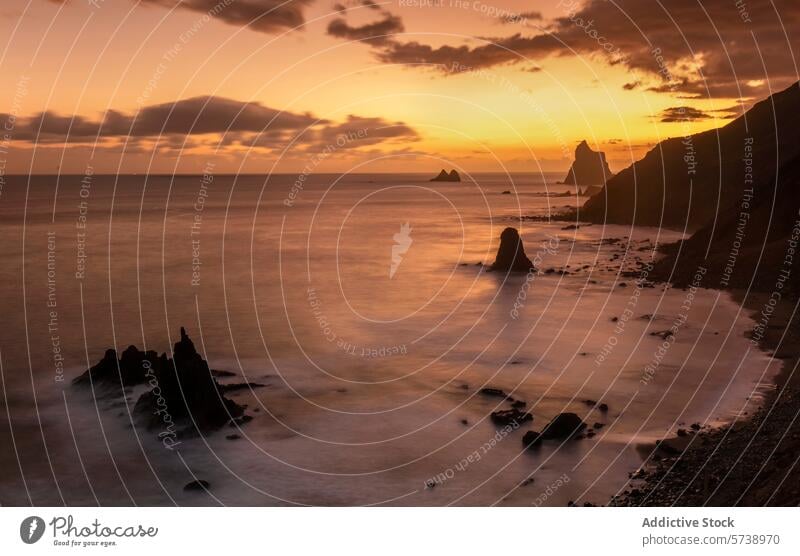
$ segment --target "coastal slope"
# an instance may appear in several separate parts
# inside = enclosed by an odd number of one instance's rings
[[[661,142],[641,159],[609,180],[602,192],[588,200],[576,215],[580,220],[600,223],[631,224],[696,229],[710,221],[718,214],[733,206],[751,182],[756,185],[770,181],[777,169],[800,154],[800,143],[797,139],[797,130],[800,125],[800,84],[796,84],[759,102],[743,115],[721,128],[683,137],[675,137]]]

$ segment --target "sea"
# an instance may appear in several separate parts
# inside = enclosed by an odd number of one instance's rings
[[[718,426],[747,416],[768,392],[776,364],[747,337],[754,324],[744,309],[707,280],[700,266],[690,289],[676,289],[647,280],[659,246],[684,238],[688,230],[563,222],[548,218],[585,201],[576,187],[559,184],[556,174],[463,174],[461,182],[431,182],[428,174],[89,175],[7,176],[0,197],[0,283],[4,323],[0,330],[0,470],[0,505],[260,505],[547,506],[602,504],[631,487],[631,478],[652,454],[654,443],[683,429]],[[71,383],[111,347],[120,352],[130,345],[169,354],[182,326],[212,368],[235,373],[220,382],[253,382],[262,386],[228,394],[254,417],[250,422],[167,445],[138,422],[132,411],[142,387],[118,399]],[[504,228],[516,227],[537,271],[513,275],[490,270]],[[559,413],[575,413],[589,426],[579,438],[546,441],[532,450],[521,441],[527,431],[540,431]],[[510,408],[512,398],[534,419],[509,425],[495,424],[490,414]],[[193,480],[208,481],[208,492],[183,490]],[[483,388],[503,390],[503,396],[484,395]]]

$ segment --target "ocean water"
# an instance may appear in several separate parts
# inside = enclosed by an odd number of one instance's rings
[[[576,205],[578,198],[553,175],[475,175],[460,183],[430,183],[425,175],[313,175],[305,176],[21,176],[8,178],[0,196],[3,318],[0,341],[4,411],[0,412],[0,504],[212,505],[565,505],[568,501],[603,503],[626,486],[629,474],[641,466],[646,444],[694,423],[713,425],[736,419],[758,403],[775,365],[745,337],[753,323],[738,305],[698,277],[696,291],[642,286],[619,271],[652,259],[655,244],[679,240],[681,231],[596,225],[576,228],[524,218]],[[255,417],[239,429],[228,428],[167,450],[153,434],[136,425],[131,414],[139,390],[118,401],[71,386],[69,381],[98,360],[108,347],[169,350],[183,325],[212,368],[230,371],[266,387],[230,395]],[[589,424],[602,423],[593,438],[547,443],[537,450],[524,450],[522,436],[562,412],[575,412]],[[509,276],[487,271],[505,226],[516,226],[540,274]],[[507,401],[479,394],[482,387],[500,388],[525,403],[535,419],[511,431],[492,424],[489,413],[510,407]],[[197,477],[211,482],[210,494],[184,492],[182,486]],[[583,402],[588,399],[608,404],[607,413]],[[657,335],[674,326],[675,336]]]

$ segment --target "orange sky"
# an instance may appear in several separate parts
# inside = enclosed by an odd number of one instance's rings
[[[6,125],[4,172],[83,172],[88,164],[97,172],[198,172],[213,158],[218,172],[299,171],[328,146],[329,153],[314,171],[431,171],[451,165],[471,171],[561,171],[567,169],[574,146],[582,139],[607,152],[612,171],[623,169],[661,139],[724,125],[741,97],[747,103],[797,79],[790,37],[770,36],[770,17],[779,17],[789,35],[797,30],[797,6],[787,1],[748,23],[730,2],[709,2],[707,30],[693,24],[704,17],[694,1],[676,0],[675,12],[654,17],[634,4],[614,16],[591,2],[551,1],[394,0],[376,5],[349,0],[345,11],[326,0],[304,0],[284,5],[277,0],[71,0],[15,0],[3,2],[0,15],[4,43],[0,60],[6,85],[0,93]],[[744,57],[751,36],[761,37],[767,58],[760,68]],[[687,121],[666,121],[669,108],[691,107]],[[526,16],[502,22],[502,11]]]

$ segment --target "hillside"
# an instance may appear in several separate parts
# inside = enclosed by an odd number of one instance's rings
[[[736,203],[748,186],[750,176],[756,187],[769,184],[777,169],[800,154],[800,142],[797,138],[800,127],[800,84],[796,84],[756,104],[745,114],[721,128],[685,137],[672,138],[660,143],[643,158],[609,180],[602,192],[588,200],[576,216],[583,221],[662,226],[697,229]]]

